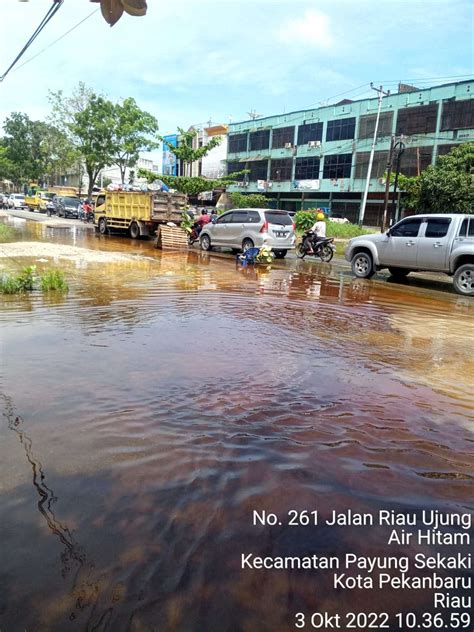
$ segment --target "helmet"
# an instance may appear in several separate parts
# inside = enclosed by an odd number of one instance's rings
[[[323,212],[318,212],[316,216],[316,218],[318,221],[325,220],[325,216]]]

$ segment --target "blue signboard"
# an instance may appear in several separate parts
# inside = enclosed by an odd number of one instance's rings
[[[170,146],[177,147],[178,143],[178,134],[171,134],[163,137],[163,158],[162,171],[163,175],[168,175],[177,176],[177,158],[169,149]]]

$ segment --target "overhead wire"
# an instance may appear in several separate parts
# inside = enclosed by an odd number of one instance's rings
[[[46,14],[34,32],[7,69],[0,77],[0,82],[3,82],[6,77],[19,60],[49,22],[54,16],[63,4],[64,0],[53,0],[53,3],[48,10]]]
[[[101,9],[96,9],[88,15],[55,40],[50,44],[41,50],[36,54],[28,59],[26,61],[15,68],[15,71],[20,69],[50,48],[77,28],[96,13]]]

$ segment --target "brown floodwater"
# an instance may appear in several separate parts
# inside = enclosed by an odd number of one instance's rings
[[[431,611],[432,591],[334,590],[328,571],[241,569],[241,553],[270,556],[387,554],[386,528],[310,526],[253,526],[253,510],[265,510],[285,517],[290,510],[318,510],[324,519],[334,511],[463,512],[473,512],[473,449],[474,301],[424,286],[355,281],[344,266],[281,260],[269,269],[236,268],[233,258],[216,254],[159,252],[151,244],[118,237],[100,237],[88,230],[57,230],[17,220],[21,240],[40,240],[143,255],[135,261],[106,263],[60,262],[71,287],[67,295],[0,296],[0,526],[0,630],[4,632],[293,631],[297,612]],[[447,552],[445,546],[393,546],[390,555]],[[59,263],[17,259],[15,265],[35,263],[39,270]],[[465,547],[448,547],[451,552],[466,552]]]

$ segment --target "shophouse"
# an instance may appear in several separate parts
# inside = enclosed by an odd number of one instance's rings
[[[373,98],[354,101],[346,99],[333,105],[229,124],[227,161],[228,173],[249,169],[230,190],[252,193],[259,192],[275,200],[279,207],[292,211],[317,207],[329,208],[333,213],[342,213],[352,221],[358,220],[367,174],[370,152],[374,134],[378,104],[377,95]],[[384,180],[392,135],[403,141],[405,148],[401,158],[401,173],[409,176],[418,175],[439,157],[462,143],[474,141],[474,80],[440,85],[422,89],[400,84],[397,92],[383,98],[364,220],[365,224],[380,225],[385,185]]]

